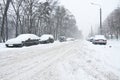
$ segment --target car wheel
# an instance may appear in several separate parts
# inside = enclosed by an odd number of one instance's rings
[[[106,45],[106,43],[103,44]]]
[[[8,44],[5,44],[6,47],[9,47]]]
[[[52,43],[55,41],[53,40],[49,41]]]

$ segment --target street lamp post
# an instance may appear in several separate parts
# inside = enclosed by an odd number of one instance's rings
[[[100,34],[102,34],[102,10],[100,6]]]
[[[90,3],[93,5],[99,6],[100,10],[100,34],[102,34],[102,9],[100,4]]]

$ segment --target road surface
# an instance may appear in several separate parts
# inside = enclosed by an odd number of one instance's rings
[[[0,80],[120,80],[120,67],[110,63],[113,61],[109,55],[112,49],[109,45],[94,45],[86,41],[78,40],[75,41],[64,42],[62,43],[56,42],[52,44],[45,44],[28,47],[18,48],[9,48],[11,49],[5,48],[1,48],[0,51]],[[119,60],[116,60],[119,62],[120,58]],[[118,50],[120,51],[119,49],[116,50]],[[116,55],[117,57],[117,52]]]

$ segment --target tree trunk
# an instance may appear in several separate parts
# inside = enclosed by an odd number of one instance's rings
[[[15,35],[17,38],[18,34],[18,26],[19,28],[18,24],[19,18],[18,19],[19,15],[19,12],[17,12],[16,15],[17,15],[16,22],[16,33]]]
[[[6,16],[6,29],[5,27],[6,31],[6,40],[8,40],[8,25],[7,14]]]
[[[7,10],[8,12],[9,5],[12,0],[7,0],[5,7],[4,13],[3,14],[2,23],[1,32],[1,36],[4,43],[5,41],[5,32],[4,27],[5,23],[5,19],[7,15]]]

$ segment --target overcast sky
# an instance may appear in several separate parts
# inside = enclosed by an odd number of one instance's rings
[[[107,16],[116,8],[117,8],[119,0],[59,0],[61,5],[64,5],[65,7],[65,8],[69,9],[76,18],[77,24],[80,30],[81,29],[83,32],[83,34],[88,34],[89,30],[90,32],[90,27],[92,26],[94,28],[98,26],[99,26],[99,7],[94,5],[91,5],[91,2],[94,3],[100,4],[102,9],[102,21],[104,21]]]

